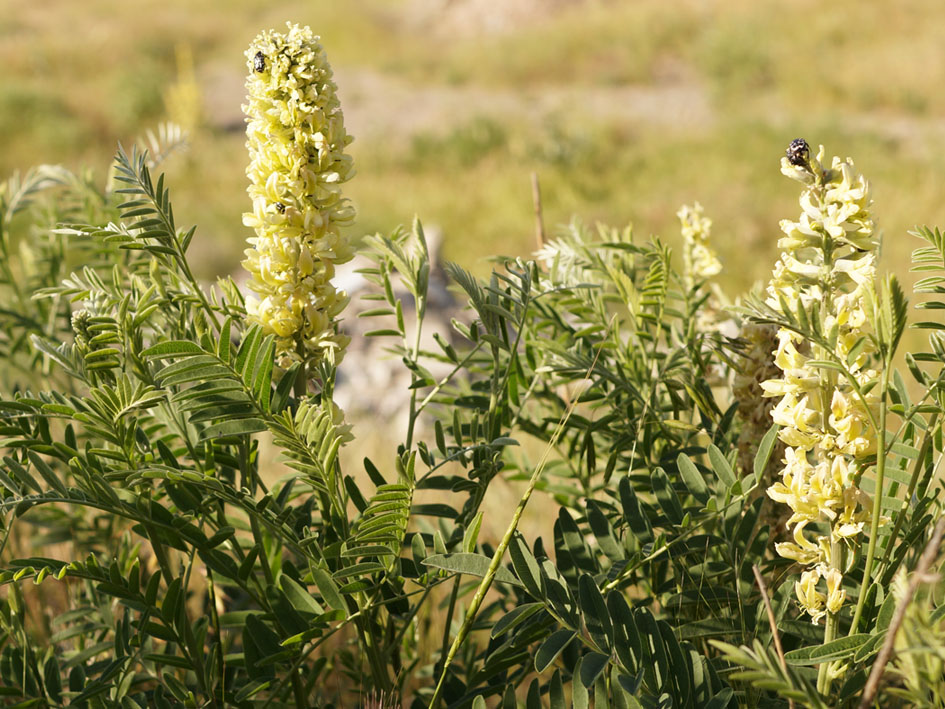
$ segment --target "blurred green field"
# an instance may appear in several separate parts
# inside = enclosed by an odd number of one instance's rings
[[[103,176],[116,142],[129,143],[167,117],[166,92],[177,79],[176,53],[190,50],[204,111],[189,151],[166,165],[179,222],[199,224],[195,248],[204,277],[237,269],[247,232],[239,216],[247,208],[240,112],[245,47],[259,30],[292,21],[310,25],[321,35],[336,73],[359,171],[348,190],[361,215],[352,237],[409,223],[415,214],[445,232],[445,256],[482,273],[489,254],[529,254],[535,243],[529,174],[535,170],[541,178],[545,219],[551,229],[577,215],[586,221],[633,222],[641,239],[655,233],[676,241],[678,205],[699,200],[713,219],[725,290],[735,295],[770,272],[779,219],[796,216],[797,187],[778,173],[778,160],[790,139],[800,136],[837,154],[852,156],[872,182],[887,264],[905,274],[914,240],[905,233],[916,224],[945,224],[945,94],[945,50],[937,34],[945,24],[945,4],[928,0],[882,3],[752,0],[706,1],[454,0],[317,0],[274,2],[190,0],[138,0],[134,3],[4,0],[0,9],[0,176],[42,161],[92,166]]]

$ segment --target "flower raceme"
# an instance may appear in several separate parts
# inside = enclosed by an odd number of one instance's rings
[[[800,200],[802,212],[798,221],[782,220],[781,254],[766,292],[766,305],[792,320],[790,311],[802,309],[815,320],[810,330],[823,335],[812,339],[784,326],[778,331],[774,362],[781,376],[761,384],[767,396],[780,398],[770,414],[780,427],[779,438],[786,445],[780,479],[768,489],[768,496],[788,506],[792,513],[788,521],[793,540],[776,544],[777,553],[807,567],[794,587],[800,604],[816,623],[827,614],[838,614],[846,595],[841,586],[847,551],[856,547],[869,519],[870,498],[857,485],[858,473],[876,451],[876,433],[871,421],[877,402],[874,386],[880,374],[870,365],[875,360],[868,309],[873,301],[876,245],[868,182],[856,172],[852,161],[834,158],[829,168],[823,167],[823,147],[814,158],[803,140],[794,141],[782,161],[782,172],[805,185]],[[817,361],[844,362],[845,371],[818,365]]]
[[[243,264],[252,277],[249,286],[258,296],[246,299],[249,318],[277,337],[278,355],[284,360],[340,359],[348,338],[338,332],[336,319],[347,303],[347,295],[332,285],[335,265],[351,260],[354,249],[339,229],[353,221],[354,211],[339,189],[353,174],[352,159],[343,152],[352,139],[347,135],[330,65],[317,38],[309,28],[288,24],[286,34],[268,30],[259,35],[246,52],[248,69],[246,106],[249,192],[254,210],[243,215],[243,223],[256,231]]]
[[[696,282],[702,281],[718,274],[721,270],[721,264],[710,244],[711,226],[711,220],[705,216],[701,204],[697,202],[692,206],[683,205],[677,213],[681,223],[681,232],[684,242],[684,273],[690,287]]]

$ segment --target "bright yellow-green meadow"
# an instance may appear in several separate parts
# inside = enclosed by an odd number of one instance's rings
[[[538,172],[549,229],[578,216],[587,222],[633,223],[639,235],[658,233],[678,243],[678,205],[700,200],[713,220],[726,289],[736,293],[769,274],[778,221],[791,214],[794,195],[775,167],[788,141],[799,136],[854,158],[872,183],[888,261],[902,273],[915,240],[905,233],[917,223],[945,224],[945,203],[940,197],[945,168],[945,100],[939,90],[945,75],[940,29],[945,21],[945,5],[929,0],[883,3],[746,0],[715,2],[515,0],[506,3],[366,0],[289,2],[139,0],[135,3],[7,0],[0,9],[0,100],[0,175],[46,160],[95,165],[101,174],[117,141],[129,143],[166,118],[195,123],[189,154],[167,164],[181,223],[200,223],[194,247],[204,276],[236,270],[248,232],[239,216],[247,207],[242,113],[245,46],[260,27],[299,22],[315,29],[332,59],[358,172],[348,189],[360,212],[354,235],[389,230],[417,215],[445,231],[445,256],[485,273],[481,258],[497,253],[528,254],[535,244],[530,172]]]

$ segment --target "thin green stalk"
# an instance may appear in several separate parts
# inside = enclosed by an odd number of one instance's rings
[[[217,333],[221,332],[221,326],[217,318],[216,313],[209,302],[205,294],[191,271],[178,239],[175,234],[175,241],[179,253],[177,257],[178,262],[182,270],[192,289],[200,301],[202,306],[209,318]]]
[[[420,609],[424,604],[433,587],[432,585],[424,588],[422,592],[422,598],[413,606],[408,614],[401,623],[401,627],[392,641],[392,646],[395,647],[399,646],[403,638]]]
[[[518,526],[521,517],[535,487],[540,479],[549,458],[550,453],[564,429],[580,397],[576,396],[564,413],[542,455],[513,514],[511,521],[493,556],[485,576],[479,585],[467,611],[462,625],[453,642],[443,663],[440,676],[430,703],[430,708],[435,709],[439,704],[450,666],[456,654],[468,635],[486,594],[491,586],[505,553]],[[596,357],[590,368],[588,375],[597,361]]]
[[[297,709],[307,709],[308,705],[301,679],[298,671],[293,671],[291,677],[293,692],[295,699],[295,704]]]
[[[923,468],[932,442],[932,432],[935,428],[938,416],[937,411],[930,419],[923,438],[919,453],[915,461],[912,473],[905,497],[905,501],[911,500],[918,482],[919,475]],[[906,507],[905,502],[903,508],[897,516],[889,537],[890,541],[886,546],[880,565],[885,568],[888,563],[893,547],[893,542],[897,537],[906,516]]]
[[[300,342],[298,350],[303,357],[301,365],[297,371],[295,381],[293,384],[293,392],[298,403],[303,398],[307,392],[308,374],[308,369],[307,364],[304,359],[304,352]]]
[[[857,632],[871,578],[876,548],[879,524],[881,516],[886,457],[886,429],[887,407],[886,399],[888,390],[890,367],[885,363],[882,376],[880,394],[880,407],[877,434],[877,452],[875,488],[867,552],[862,582],[854,615],[851,624],[849,634],[853,635]]]
[[[212,569],[206,568],[207,577],[208,591],[210,603],[210,613],[211,619],[216,635],[216,639],[219,644],[218,663],[218,670],[220,675],[221,689],[220,694],[225,697],[225,650],[223,644],[223,637],[219,614],[217,608],[217,601],[216,588]]]
[[[247,513],[254,542],[259,547],[259,560],[263,568],[264,575],[268,585],[274,584],[274,579],[261,529],[257,515],[248,509]],[[242,485],[248,485],[251,495],[255,495],[256,485],[256,476],[255,471],[250,470],[248,459],[248,435],[239,441],[239,464]]]
[[[374,636],[371,631],[370,617],[366,614],[373,609],[362,591],[356,601],[360,610],[359,617],[354,621],[360,640],[361,646],[365,648],[372,675],[376,684],[382,692],[390,692],[391,684],[386,670],[387,666],[379,654]]]
[[[449,603],[446,618],[444,624],[444,629],[440,655],[441,661],[444,661],[447,655],[449,647],[449,639],[451,626],[460,583],[460,574],[454,578],[453,586],[450,595]]]
[[[481,339],[470,352],[446,375],[438,382],[432,388],[420,403],[416,406],[416,414],[419,415],[423,410],[452,378],[458,372],[464,369],[471,359],[477,354],[484,343]]]
[[[828,695],[832,680],[830,673],[831,661],[819,664],[817,684],[818,691],[824,696]],[[828,612],[827,616],[823,643],[827,644],[836,639],[839,626],[839,613],[832,613]],[[831,541],[831,558],[838,569],[842,569],[844,565],[844,550],[842,544],[836,541]]]
[[[410,351],[411,362],[417,363],[419,356],[423,321],[425,317],[426,303],[425,293],[415,296],[416,317],[415,334],[413,345]],[[419,377],[416,373],[412,373],[412,379],[411,394],[409,402],[408,425],[405,442],[405,448],[408,452],[412,446],[417,416],[417,396],[418,388],[414,385]]]

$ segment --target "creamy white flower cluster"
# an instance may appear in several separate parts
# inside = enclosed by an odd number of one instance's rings
[[[347,303],[347,296],[332,285],[335,265],[352,259],[354,249],[339,228],[354,221],[354,210],[341,193],[341,185],[353,175],[353,160],[343,152],[352,139],[346,133],[330,65],[318,40],[309,28],[290,24],[286,33],[267,31],[258,36],[246,52],[249,72],[246,82],[249,102],[243,108],[247,118],[247,147],[251,161],[247,169],[254,210],[243,215],[243,223],[256,231],[242,265],[253,275],[249,286],[259,297],[246,299],[249,318],[277,337],[278,353],[283,360],[331,357],[338,361],[349,339],[337,331],[336,319]]]
[[[681,231],[684,241],[684,274],[689,286],[718,274],[721,270],[721,264],[710,244],[711,228],[711,220],[705,216],[701,204],[696,202],[693,206],[683,205],[677,213],[681,223]]]
[[[794,587],[801,605],[816,623],[827,613],[836,614],[846,599],[842,584],[843,555],[857,540],[869,518],[870,499],[855,483],[855,476],[863,460],[876,452],[876,438],[867,407],[876,407],[875,396],[859,397],[878,377],[872,363],[871,324],[866,310],[873,297],[876,244],[868,182],[855,171],[852,161],[834,158],[829,169],[822,166],[823,148],[812,158],[805,142],[797,140],[782,160],[782,173],[806,185],[800,199],[802,213],[798,222],[781,221],[784,236],[779,242],[782,253],[767,290],[767,304],[780,312],[784,304],[796,311],[798,303],[817,316],[832,352],[785,328],[778,330],[775,362],[782,376],[762,383],[766,396],[780,397],[771,418],[781,426],[779,436],[786,446],[780,480],[768,489],[768,496],[791,507],[792,542],[777,543],[776,552],[807,567]],[[813,360],[838,360],[845,362],[856,386],[840,372],[808,364]],[[818,589],[822,579],[826,582],[826,594]]]

